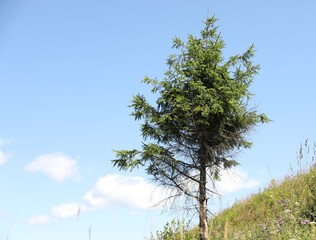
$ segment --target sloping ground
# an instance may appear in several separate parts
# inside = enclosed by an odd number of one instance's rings
[[[316,169],[314,165],[307,172],[294,175],[287,177],[278,185],[276,181],[272,181],[269,187],[262,192],[254,195],[247,199],[238,203],[222,212],[211,220],[211,239],[272,239],[270,240],[279,239],[307,239],[316,240]]]
[[[215,216],[210,222],[210,240],[234,239],[247,240],[301,240],[316,240],[316,168],[314,164],[308,171],[299,173],[285,178],[280,184],[273,180],[268,188],[262,192],[254,195],[245,200],[239,202]],[[166,225],[164,230],[156,233],[151,239],[164,240],[187,240],[198,239],[198,229],[196,228],[187,231],[183,223],[175,221]]]

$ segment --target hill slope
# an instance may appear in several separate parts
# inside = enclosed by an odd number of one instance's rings
[[[247,199],[237,203],[233,206],[220,213],[211,220],[211,239],[269,239],[273,240],[284,239],[309,239],[316,240],[316,168],[312,167],[308,172],[301,173],[287,177],[278,185],[274,179],[268,188],[262,192],[251,196]]]
[[[314,163],[307,171],[300,171],[287,177],[280,183],[272,180],[270,186],[263,191],[235,204],[231,207],[221,212],[210,220],[210,239],[215,240],[231,239],[250,240],[258,239],[267,240],[316,240],[316,167]],[[156,240],[187,240],[198,239],[198,228],[187,230],[184,223],[180,221],[175,221],[166,224],[164,230],[157,233],[149,239]],[[311,161],[314,162],[314,156]]]

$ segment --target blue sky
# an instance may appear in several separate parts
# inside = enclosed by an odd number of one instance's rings
[[[140,83],[144,76],[161,78],[166,69],[165,60],[172,51],[172,38],[178,36],[185,40],[187,34],[197,35],[203,26],[202,20],[214,13],[226,44],[225,55],[229,56],[242,52],[254,42],[257,50],[255,62],[261,64],[261,70],[250,89],[255,94],[253,102],[274,121],[258,128],[248,136],[254,143],[254,147],[238,155],[241,165],[233,174],[225,173],[218,188],[225,196],[219,201],[215,198],[210,207],[216,211],[223,208],[233,201],[268,185],[272,178],[280,179],[289,173],[290,165],[297,168],[296,155],[300,144],[308,138],[310,142],[315,141],[316,132],[315,93],[316,19],[315,14],[316,4],[313,0],[299,1],[252,1],[248,0],[240,1],[150,1],[22,0],[0,0],[0,157],[0,239],[21,240],[89,239],[88,234],[91,228],[91,239],[121,239],[138,240],[148,236],[150,232],[161,229],[165,220],[171,218],[172,214],[161,214],[161,209],[152,209],[148,207],[161,198],[161,189],[156,189],[148,177],[140,170],[133,172],[120,172],[113,168],[110,161],[114,157],[112,149],[127,149],[140,147],[141,141],[139,125],[130,115],[131,109],[127,108],[133,95],[140,92],[152,99],[149,88]]]

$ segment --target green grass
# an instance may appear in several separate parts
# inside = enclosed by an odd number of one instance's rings
[[[286,240],[293,239],[316,239],[316,231],[315,227],[316,215],[316,168],[312,167],[308,172],[299,174],[295,176],[285,178],[279,185],[273,180],[269,187],[261,193],[256,194],[245,200],[237,203],[219,214],[212,219],[211,239],[225,239],[224,235],[226,232],[226,239],[266,239],[277,240],[282,239]]]
[[[316,240],[316,181],[315,150],[316,148],[314,143],[314,154],[309,165],[305,164],[304,171],[302,167],[303,158],[309,155],[309,147],[307,141],[300,149],[298,156],[298,170],[295,174],[292,169],[290,176],[285,177],[283,181],[279,182],[272,180],[269,186],[264,191],[253,195],[244,200],[238,202],[231,207],[219,213],[210,220],[210,239],[215,240],[231,239],[242,240],[252,240],[256,239],[269,240]],[[189,230],[179,221],[175,221],[166,225],[164,230],[156,233],[151,239],[162,240],[187,240],[198,239],[198,231],[197,227]],[[181,234],[178,233],[181,228]]]

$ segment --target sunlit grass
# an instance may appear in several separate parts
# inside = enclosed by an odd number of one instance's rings
[[[251,240],[255,239],[270,240],[316,240],[316,168],[315,164],[316,148],[315,144],[311,148],[307,141],[300,148],[297,159],[298,170],[295,172],[291,166],[290,174],[281,181],[272,180],[269,186],[263,191],[238,202],[231,207],[214,216],[210,221],[210,239],[215,240],[231,239],[240,240]],[[190,230],[185,229],[181,236],[179,234],[179,228],[184,225],[179,222],[167,223],[164,230],[157,233],[150,238],[153,240],[187,240],[198,239],[198,227]]]

